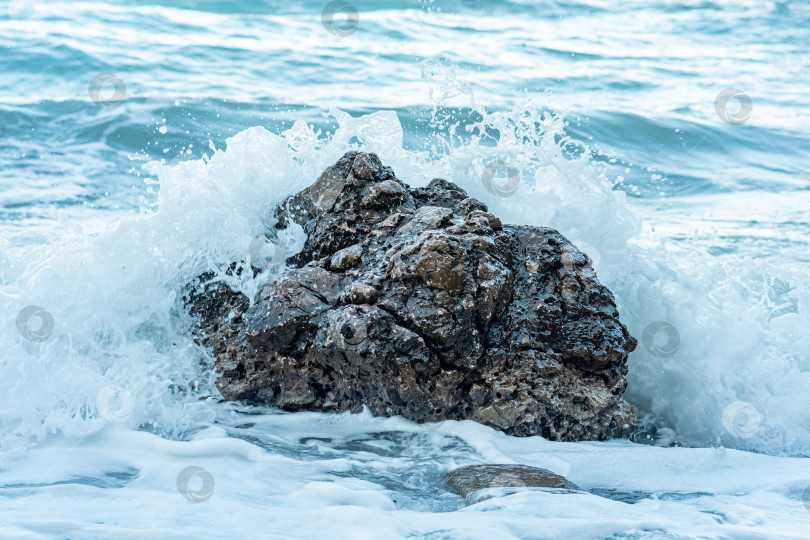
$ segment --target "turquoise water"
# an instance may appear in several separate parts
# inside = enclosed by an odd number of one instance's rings
[[[755,0],[520,2],[495,1],[333,2],[206,1],[44,2],[0,1],[0,309],[6,316],[0,334],[0,496],[8,505],[0,535],[30,538],[161,538],[192,536],[383,538],[639,538],[700,537],[801,538],[807,530],[810,476],[810,206],[809,3]],[[252,240],[270,224],[272,205],[312,182],[324,168],[352,147],[376,151],[408,184],[421,185],[438,175],[457,182],[508,222],[555,226],[591,256],[600,278],[614,292],[623,320],[641,343],[630,359],[627,398],[636,406],[642,427],[634,442],[552,444],[538,439],[512,440],[480,426],[452,422],[428,427],[359,415],[281,414],[218,403],[207,358],[186,332],[190,322],[178,299],[190,278],[248,254]],[[565,475],[591,492],[566,498],[540,492],[461,510],[462,501],[445,493],[437,476],[455,466],[484,461],[538,465]],[[174,486],[186,466],[200,466],[217,481],[211,499],[194,505]],[[504,193],[485,184],[482,169],[500,161],[519,171],[520,184]],[[250,295],[264,276],[230,283]],[[19,314],[35,312],[46,318],[16,324]]]
[[[566,131],[598,149],[597,160],[619,159],[620,188],[634,196],[659,200],[674,196],[746,190],[784,191],[806,188],[809,151],[806,91],[810,6],[801,2],[643,2],[474,2],[354,3],[359,14],[355,33],[343,38],[324,29],[321,2],[13,2],[3,5],[9,16],[0,20],[2,124],[3,218],[10,220],[51,216],[56,208],[77,205],[108,209],[136,209],[144,187],[134,172],[142,161],[173,158],[190,148],[195,157],[244,128],[260,125],[279,131],[299,118],[328,129],[322,114],[334,106],[356,114],[379,109],[395,110],[406,128],[408,145],[424,146],[432,131],[427,122],[433,106],[453,107],[452,118],[465,123],[471,103],[489,110],[510,109],[526,97],[577,122]],[[715,96],[725,88],[739,88],[753,99],[752,118],[742,126],[719,122],[714,108]],[[118,76],[126,86],[126,101],[117,109],[105,109],[88,99],[88,83],[102,71]],[[28,182],[24,194],[8,188],[23,178]],[[436,74],[432,85],[426,84],[426,72]],[[165,118],[167,133],[158,131]]]

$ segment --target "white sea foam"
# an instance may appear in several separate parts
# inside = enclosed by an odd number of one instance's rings
[[[257,127],[239,133],[204,159],[167,166],[149,164],[159,184],[139,215],[79,223],[66,219],[50,238],[18,234],[1,238],[0,309],[14,315],[30,305],[41,306],[53,317],[53,331],[43,342],[24,338],[12,320],[0,330],[0,415],[3,493],[16,505],[9,535],[29,531],[47,537],[166,537],[181,522],[184,533],[208,535],[211,530],[301,532],[307,536],[472,538],[515,537],[608,536],[637,530],[637,537],[700,534],[770,536],[800,537],[809,517],[800,501],[810,473],[805,460],[761,456],[720,449],[663,449],[626,442],[565,444],[513,439],[469,423],[448,423],[421,438],[364,436],[373,432],[423,433],[425,429],[401,420],[341,415],[246,415],[217,404],[208,355],[191,341],[181,298],[186,282],[211,269],[251,296],[270,268],[257,279],[224,275],[228,262],[249,260],[253,239],[273,226],[273,205],[312,182],[330,164],[352,147],[375,151],[407,184],[423,185],[438,175],[454,181],[488,204],[505,222],[554,226],[597,259],[600,279],[614,291],[623,321],[640,341],[651,322],[670,324],[631,355],[628,394],[645,426],[657,428],[658,440],[698,447],[718,446],[793,455],[810,453],[808,377],[808,265],[783,253],[761,253],[749,247],[753,234],[744,233],[732,252],[716,254],[709,239],[655,232],[657,213],[612,189],[611,171],[593,161],[587,147],[563,137],[563,118],[527,106],[509,113],[488,114],[463,137],[439,137],[435,153],[406,150],[397,114],[383,111],[356,119],[333,109],[340,127],[328,138],[300,122],[279,136]],[[436,474],[457,465],[485,461],[530,463],[565,474],[584,487],[650,492],[633,505],[588,494],[562,496],[533,491],[519,510],[490,501],[459,512],[460,500],[442,493],[437,479],[423,477],[425,492],[407,483],[424,466]],[[203,467],[217,483],[212,499],[193,505],[175,491],[176,476],[186,466]],[[482,172],[496,163],[495,178],[520,172],[513,195],[494,194],[482,181]],[[44,522],[37,519],[36,508],[53,508]],[[293,250],[303,241],[300,232],[287,238]],[[500,132],[498,142],[480,135],[487,129]],[[44,330],[32,319],[31,332]],[[714,219],[708,210],[701,224]],[[677,232],[682,223],[667,222]]]
[[[447,422],[433,430],[396,418],[373,418],[367,414],[247,414],[221,409],[217,427],[206,428],[181,443],[112,425],[79,442],[59,441],[38,448],[24,458],[6,455],[3,462],[4,538],[176,538],[179,533],[210,538],[433,538],[458,539],[527,538],[804,538],[810,517],[804,502],[810,479],[810,463],[805,459],[766,456],[726,449],[657,448],[620,441],[605,443],[552,443],[539,438],[512,438],[472,422]],[[519,463],[542,467],[566,476],[586,491],[566,495],[531,489],[464,507],[462,498],[444,491],[440,476],[454,467],[476,463]]]
[[[156,422],[168,430],[179,429],[176,405],[209,393],[207,369],[198,366],[204,355],[189,339],[181,299],[184,284],[203,271],[213,269],[251,297],[260,278],[225,276],[227,262],[250,260],[250,242],[273,226],[272,207],[312,182],[324,168],[351,147],[375,151],[408,183],[421,186],[437,175],[452,180],[489,205],[505,222],[552,226],[586,249],[598,263],[599,276],[615,293],[623,320],[641,343],[630,360],[628,397],[638,405],[640,416],[668,439],[691,445],[721,445],[779,453],[804,454],[810,449],[810,433],[806,432],[808,340],[807,265],[776,253],[763,258],[748,250],[743,238],[732,255],[714,256],[699,238],[687,246],[674,248],[672,236],[656,235],[641,225],[654,219],[649,209],[632,205],[623,192],[613,190],[604,166],[594,164],[587,148],[562,136],[564,119],[528,106],[510,113],[491,114],[470,128],[472,136],[442,138],[446,151],[434,156],[403,149],[403,131],[393,111],[356,118],[334,109],[340,126],[331,137],[319,136],[302,122],[279,136],[257,127],[238,134],[203,160],[146,167],[160,178],[155,198],[138,217],[123,217],[115,226],[69,223],[47,244],[16,238],[6,240],[3,309],[16,314],[29,305],[42,305],[56,321],[52,337],[41,344],[27,340],[10,325],[0,335],[6,355],[1,378],[5,436],[44,437],[47,433],[84,434],[100,426],[95,404],[97,392],[110,385],[128,389],[137,399],[130,426]],[[723,422],[723,411],[736,400],[750,403],[760,415],[753,436],[741,438],[729,433]],[[493,163],[506,164],[521,177],[512,194],[494,194],[482,181],[482,172]],[[667,322],[675,330],[653,336],[653,340],[672,339],[672,354],[663,354],[645,338],[645,327],[657,321]],[[300,231],[286,239],[294,250],[304,240]],[[479,134],[493,129],[501,133],[497,144]],[[175,393],[193,383],[197,391]],[[173,411],[164,419],[158,411],[166,407]]]

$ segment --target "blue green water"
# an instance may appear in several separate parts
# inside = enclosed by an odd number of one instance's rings
[[[52,216],[54,208],[79,204],[102,208],[137,208],[142,185],[131,170],[144,160],[173,158],[190,147],[195,157],[242,129],[260,124],[278,130],[300,118],[328,128],[322,114],[334,106],[356,113],[382,108],[395,110],[406,127],[409,145],[420,146],[431,133],[426,121],[434,105],[460,107],[451,114],[464,123],[472,103],[490,110],[509,109],[526,97],[578,121],[566,131],[601,150],[596,159],[617,158],[630,169],[619,186],[635,196],[655,198],[721,191],[806,189],[809,179],[800,176],[810,163],[806,91],[810,6],[802,2],[716,2],[702,1],[470,2],[354,2],[358,20],[351,36],[329,34],[322,21],[325,2],[5,2],[0,10],[0,73],[0,166],[4,189],[25,178],[30,186],[24,195],[3,189],[3,217]],[[725,88],[739,88],[753,99],[752,118],[743,126],[720,122],[714,110],[715,96]],[[88,99],[88,83],[103,71],[119,77],[126,84],[126,99],[119,108],[107,110]],[[433,101],[425,80],[425,61],[438,71]],[[157,131],[165,118],[167,133]]]
[[[0,313],[0,499],[9,503],[0,535],[45,538],[303,537],[388,538],[636,538],[703,537],[802,538],[810,518],[810,412],[810,107],[806,93],[810,65],[810,3],[757,0],[415,1],[411,2],[143,1],[0,1]],[[464,423],[420,427],[401,420],[249,410],[218,403],[206,354],[192,341],[179,295],[190,278],[247,255],[252,241],[268,225],[273,205],[311,182],[347,149],[376,150],[402,180],[418,186],[439,175],[460,184],[506,221],[556,227],[590,256],[601,280],[614,292],[623,322],[641,342],[629,360],[627,398],[636,408],[642,428],[635,441],[566,444],[504,438],[489,429]],[[544,492],[468,509],[442,489],[437,476],[454,466],[485,461],[547,466],[591,491],[564,500]],[[214,476],[217,488],[207,505],[192,505],[174,487],[181,468],[199,465]],[[483,183],[482,168],[495,160],[509,162],[522,180],[514,193],[499,194]],[[29,306],[40,306],[50,317],[39,330],[16,323]],[[251,295],[260,283],[248,278],[232,285]],[[642,493],[639,497],[605,499],[592,493]]]

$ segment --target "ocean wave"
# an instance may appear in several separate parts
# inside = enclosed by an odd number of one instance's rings
[[[225,148],[210,147],[203,159],[148,165],[145,172],[157,175],[138,217],[120,214],[116,224],[88,225],[65,224],[70,231],[45,244],[8,244],[4,302],[7,313],[42,304],[57,322],[52,340],[32,345],[11,328],[1,336],[9,352],[2,379],[6,416],[3,421],[7,436],[44,438],[49,432],[88,433],[104,424],[93,404],[98,392],[111,385],[129,389],[137,403],[129,422],[134,426],[149,424],[169,435],[185,422],[183,408],[205,396],[214,396],[205,355],[187,336],[188,318],[179,302],[184,284],[203,271],[219,270],[226,261],[246,259],[252,239],[270,224],[273,205],[304,187],[347,149],[358,148],[376,152],[407,182],[418,187],[438,175],[454,181],[510,223],[554,226],[592,256],[601,280],[614,291],[624,322],[643,343],[630,359],[628,398],[636,404],[649,434],[662,442],[701,446],[718,444],[779,454],[808,454],[810,438],[799,429],[808,344],[800,330],[807,325],[807,265],[773,253],[762,259],[749,249],[728,253],[713,252],[710,245],[696,242],[673,248],[673,235],[657,235],[644,228],[645,207],[636,207],[608,176],[606,164],[594,160],[589,147],[564,135],[565,119],[528,106],[507,113],[481,113],[479,122],[469,123],[465,137],[442,136],[443,153],[404,149],[404,132],[395,111],[356,117],[333,109],[339,127],[327,137],[300,121],[279,135],[254,127],[229,138]],[[489,191],[480,174],[490,160],[507,161],[523,178],[515,193],[507,197]],[[728,431],[724,411],[732,402],[749,402],[760,414],[754,435],[739,438]],[[644,335],[655,321],[665,321],[679,337],[674,354],[660,354]],[[259,283],[245,275],[230,284],[252,297]],[[24,399],[27,407],[14,407]]]

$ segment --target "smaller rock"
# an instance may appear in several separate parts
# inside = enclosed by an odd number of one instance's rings
[[[346,292],[340,297],[340,302],[348,304],[374,304],[380,296],[379,290],[369,283],[363,282],[356,282],[351,284]]]
[[[454,470],[444,475],[444,480],[450,490],[464,497],[468,504],[474,504],[490,498],[502,495],[504,491],[508,494],[513,494],[531,488],[541,488],[558,490],[562,493],[579,492],[580,488],[565,478],[545,469],[522,465],[471,465]]]
[[[330,269],[334,272],[341,272],[359,265],[362,260],[362,246],[357,244],[340,250],[331,257],[330,264]]]
[[[375,208],[386,208],[399,204],[404,200],[406,193],[405,188],[398,182],[391,180],[386,180],[381,182],[372,184],[368,190],[368,194],[363,198],[361,203],[364,207]]]

